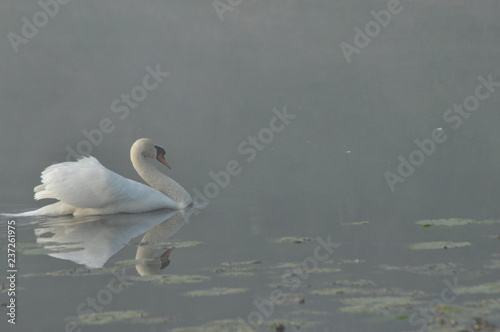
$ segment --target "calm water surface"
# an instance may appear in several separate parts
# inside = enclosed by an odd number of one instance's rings
[[[274,330],[279,322],[289,330],[320,331],[412,331],[440,319],[450,327],[450,316],[432,312],[432,301],[438,299],[449,284],[476,285],[499,280],[492,264],[498,266],[497,241],[490,236],[499,228],[494,225],[474,225],[451,227],[423,227],[410,220],[375,218],[357,224],[341,223],[325,213],[319,217],[315,206],[296,207],[292,213],[283,213],[287,206],[280,195],[258,196],[241,193],[237,198],[221,199],[192,215],[163,211],[142,214],[93,217],[17,218],[18,310],[17,328],[29,331],[51,331],[76,328],[86,331],[167,331],[180,327],[195,327],[225,319],[240,319],[241,326],[250,326],[259,331]],[[142,312],[142,317],[131,318],[99,325],[73,325],[79,315],[128,310]],[[469,247],[429,250],[411,250],[407,245],[432,240],[470,243]],[[464,305],[466,301],[495,300],[495,294],[466,294],[457,296],[449,292],[450,305]],[[382,303],[390,297],[392,301],[373,311],[375,304],[360,303],[358,309],[353,309],[348,299],[379,298]],[[235,294],[194,296],[193,291],[210,290],[215,287],[235,289]],[[183,280],[161,283],[154,276],[194,278],[193,284]],[[161,269],[160,255],[173,246],[179,246],[170,252],[168,266]],[[470,314],[463,314],[456,320],[465,325],[474,321]],[[275,243],[284,236],[298,237],[290,243]],[[489,323],[498,323],[498,315],[487,315]],[[269,298],[278,294],[278,304],[270,305]],[[424,310],[432,317],[423,324]],[[420,312],[409,322],[409,315]],[[230,325],[229,330],[237,330],[237,325]],[[330,247],[324,246],[327,242],[336,243]],[[4,230],[1,243],[6,243]]]
[[[128,178],[141,181],[129,162],[129,148],[136,139],[147,136],[165,148],[172,171],[155,164],[202,201],[199,192],[209,197],[209,205],[188,217],[161,211],[146,214],[79,218],[16,218],[16,325],[8,324],[5,306],[10,302],[7,279],[2,279],[0,331],[251,331],[447,331],[497,330],[500,325],[499,299],[500,141],[500,76],[498,58],[500,39],[499,1],[370,1],[220,1],[231,6],[214,7],[219,1],[149,1],[114,0],[98,3],[71,1],[45,15],[38,1],[0,1],[0,212],[28,211],[46,203],[32,200],[32,191],[44,167],[73,158],[75,154],[92,154],[106,167]],[[7,275],[7,217],[0,217],[0,274]],[[39,19],[36,33],[22,26]],[[235,174],[226,179],[221,171]]]

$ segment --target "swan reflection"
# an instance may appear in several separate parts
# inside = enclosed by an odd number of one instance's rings
[[[136,259],[141,261],[135,266],[140,275],[157,274],[169,264],[172,248],[163,248],[163,254],[153,260],[155,251],[159,249],[158,245],[177,232],[186,222],[186,216],[189,210],[174,211],[170,210],[160,210],[156,211],[138,214],[124,214],[100,216],[90,216],[77,218],[67,217],[52,218],[44,221],[38,221],[35,229],[36,241],[44,248],[56,252],[47,254],[55,258],[72,261],[90,268],[101,268],[115,254],[134,238],[145,233],[137,248]]]

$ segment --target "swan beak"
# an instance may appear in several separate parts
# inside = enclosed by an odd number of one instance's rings
[[[166,166],[170,169],[171,169],[171,167],[167,161],[166,160],[164,156],[164,154],[158,154],[156,157],[157,160]]]

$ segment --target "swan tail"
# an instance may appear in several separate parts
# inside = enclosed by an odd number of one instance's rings
[[[35,192],[34,197],[35,200],[48,199],[57,199],[53,193],[49,191],[44,188],[43,188],[38,191]],[[44,185],[40,185],[40,186],[35,187],[35,189],[40,187],[42,186],[46,187]]]
[[[76,207],[70,205],[62,202],[57,202],[52,204],[42,207],[36,210],[28,211],[20,213],[2,213],[3,216],[18,217],[41,216],[54,216],[69,215],[75,213]]]

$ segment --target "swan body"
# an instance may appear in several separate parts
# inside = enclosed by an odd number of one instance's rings
[[[121,213],[140,213],[164,208],[173,209],[181,209],[191,204],[192,200],[187,191],[175,181],[163,174],[146,159],[155,158],[170,168],[164,157],[165,153],[164,149],[154,144],[151,139],[143,138],[136,141],[132,146],[130,153],[131,160],[134,167],[139,174],[150,186],[125,178],[101,165],[97,159],[90,156],[81,158],[75,162],[65,162],[49,166],[41,174],[42,184],[34,188],[36,200],[50,198],[60,201],[43,207],[37,210],[20,213],[16,216],[36,216],[40,215],[55,216],[71,214],[75,216],[88,215],[99,215]]]

